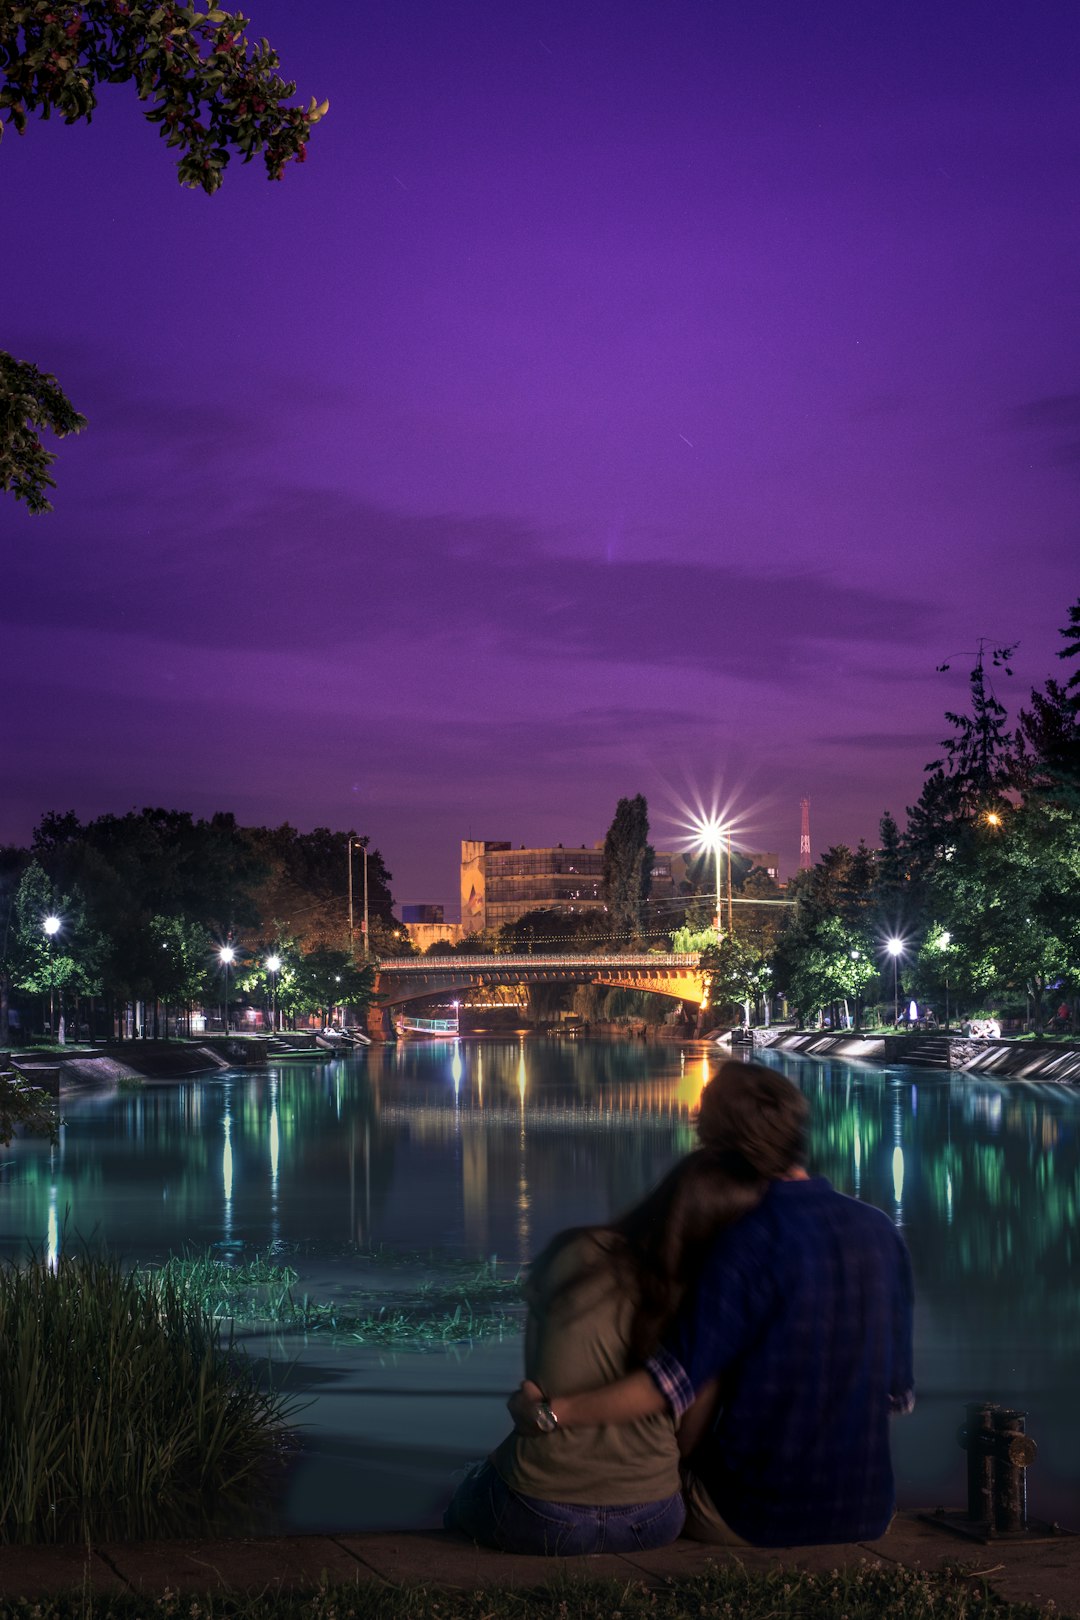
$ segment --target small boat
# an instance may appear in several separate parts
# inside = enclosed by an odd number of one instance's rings
[[[370,1038],[357,1028],[342,1029],[326,1028],[315,1036],[316,1043],[322,1047],[341,1053],[354,1051],[357,1047],[371,1044]]]
[[[394,1028],[399,1038],[414,1038],[457,1039],[459,1032],[458,1018],[422,1018],[399,1015],[394,1018]]]

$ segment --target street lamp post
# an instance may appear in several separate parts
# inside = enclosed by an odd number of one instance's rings
[[[61,927],[61,921],[55,914],[51,914],[43,920],[42,926],[48,942],[49,979],[50,1035],[54,1040],[56,1036],[55,1013],[55,975],[54,940]]]
[[[350,952],[353,948],[354,930],[353,868],[353,846],[359,846],[363,852],[362,923],[363,947],[363,957],[366,962],[369,956],[368,933],[369,918],[368,879],[368,854],[367,839],[350,836],[348,840],[348,919]]]
[[[892,937],[886,941],[886,948],[893,960],[894,996],[894,1028],[898,1023],[898,960],[904,953],[904,942],[896,937]]]
[[[229,966],[234,962],[236,954],[234,947],[227,945],[219,949],[219,958],[224,970],[224,1027],[226,1035],[230,1033],[229,1010]]]
[[[722,937],[723,898],[722,881],[722,862],[725,831],[724,825],[715,818],[699,820],[696,824],[698,839],[698,847],[714,853],[715,867],[716,901],[715,926],[718,944]],[[729,927],[731,905],[729,901]]]
[[[282,964],[280,956],[275,953],[269,956],[266,960],[265,966],[271,977],[272,1015],[272,1029],[276,1034],[278,1026],[277,999],[277,979]]]
[[[947,930],[939,937],[939,948],[943,954],[944,960],[944,1021],[945,1033],[948,1034],[950,1025],[949,994],[949,976],[947,952],[951,943],[951,934]]]

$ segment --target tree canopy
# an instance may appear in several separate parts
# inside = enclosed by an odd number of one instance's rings
[[[261,154],[270,179],[281,179],[289,162],[304,162],[310,130],[328,111],[327,101],[290,105],[296,86],[279,75],[279,58],[265,39],[252,43],[245,36],[248,18],[213,5],[204,11],[178,0],[20,0],[0,7],[0,136],[6,123],[25,135],[30,115],[59,116],[66,124],[91,121],[103,83],[131,83],[167,145],[179,152],[177,171],[180,184],[214,194],[233,155],[246,163]],[[60,438],[82,429],[87,421],[70,403],[55,377],[0,350],[0,486],[37,514],[51,509],[46,490],[56,486],[49,470],[56,456],[41,441],[45,430]]]
[[[649,843],[648,801],[639,793],[633,799],[620,797],[603,845],[603,888],[613,933],[626,935],[629,941],[640,941],[643,925],[643,907],[650,891],[653,851]]]
[[[260,997],[265,987],[264,960],[272,952],[283,957],[277,984],[279,1007],[289,1012],[367,1000],[372,975],[355,962],[358,941],[349,937],[347,903],[349,845],[365,844],[354,832],[239,826],[230,813],[199,820],[187,812],[152,808],[119,816],[105,815],[84,823],[73,813],[45,815],[28,850],[0,850],[0,1045],[4,1044],[10,996],[102,996],[114,1003],[139,1001],[176,1006],[220,996],[220,948],[228,943],[237,951],[233,985],[258,981]],[[370,847],[367,860],[372,949],[377,953],[398,954],[390,877],[377,848]],[[48,939],[41,925],[48,914],[56,914],[61,928]]]

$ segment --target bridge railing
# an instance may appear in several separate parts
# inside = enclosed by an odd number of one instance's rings
[[[516,969],[580,968],[611,969],[619,967],[656,970],[673,969],[698,969],[701,955],[695,952],[669,953],[638,952],[617,954],[501,955],[495,954],[468,956],[453,954],[425,957],[386,958],[376,963],[377,971],[400,973],[450,973],[475,970],[502,971]]]

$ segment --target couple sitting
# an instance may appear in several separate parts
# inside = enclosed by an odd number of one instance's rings
[[[516,1426],[489,1459],[471,1468],[447,1508],[445,1526],[503,1551],[570,1555],[640,1550],[668,1544],[682,1532],[698,1540],[731,1545],[778,1546],[858,1541],[884,1534],[895,1509],[888,1415],[912,1409],[912,1284],[907,1249],[884,1213],[840,1194],[804,1170],[807,1105],[798,1089],[775,1070],[728,1061],[703,1091],[698,1129],[701,1147],[684,1158],[640,1205],[609,1225],[558,1234],[530,1269],[524,1382],[508,1404]]]

